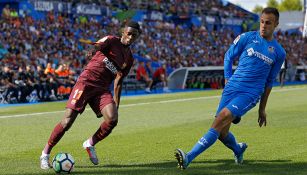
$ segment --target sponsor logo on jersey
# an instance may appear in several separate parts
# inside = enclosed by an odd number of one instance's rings
[[[253,48],[250,48],[247,50],[248,56],[252,56],[254,53],[254,52]]]
[[[259,52],[255,51],[254,50],[253,48],[249,48],[248,50],[247,48],[247,53],[249,57],[254,56],[262,60],[267,64],[271,65],[273,63],[273,59],[270,58]]]
[[[256,43],[261,43],[257,40],[253,40],[253,43],[258,44]]]
[[[106,65],[106,66],[112,73],[116,75],[118,71],[117,69],[111,61],[109,61],[109,60],[106,56],[103,60],[103,61]]]

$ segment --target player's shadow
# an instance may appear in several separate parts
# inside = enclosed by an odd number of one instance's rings
[[[293,162],[290,160],[247,160],[241,165],[236,165],[233,160],[221,160],[197,161],[193,162],[187,170],[183,171],[176,169],[176,161],[168,161],[159,163],[137,164],[129,164],[125,165],[119,164],[110,164],[95,166],[76,166],[75,169],[74,174],[105,174],[114,175],[118,174],[125,175],[131,174],[136,175],[144,175],[148,174],[152,175],[154,174],[158,175],[169,174],[183,174],[194,175],[206,174],[210,175],[217,174],[244,174],[242,175],[251,174],[272,175],[279,174],[277,175],[288,174],[293,174],[297,175],[302,174],[307,174],[307,162]]]

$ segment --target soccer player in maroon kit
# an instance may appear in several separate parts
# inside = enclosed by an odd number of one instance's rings
[[[46,145],[42,152],[40,159],[41,169],[47,169],[51,168],[49,161],[50,153],[52,149],[59,141],[65,133],[71,127],[77,116],[83,112],[88,103],[98,117],[104,117],[104,120],[94,135],[84,142],[83,146],[86,150],[92,163],[96,165],[99,163],[95,150],[94,145],[109,135],[118,122],[118,110],[123,79],[129,72],[133,64],[134,60],[129,46],[138,38],[141,33],[141,30],[139,24],[135,22],[130,22],[124,26],[121,38],[113,36],[107,36],[92,44],[95,45],[96,52],[81,74],[72,90],[68,102],[67,100],[66,110],[63,118],[55,127]],[[109,87],[114,79],[114,96],[113,98]]]
[[[162,66],[157,69],[156,70],[153,74],[153,82],[151,88],[152,89],[157,83],[162,82],[163,84],[163,91],[166,92],[172,92],[168,89],[168,85],[166,72],[166,64],[163,64]]]

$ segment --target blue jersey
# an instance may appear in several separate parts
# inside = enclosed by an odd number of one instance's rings
[[[231,46],[225,55],[224,62],[224,71],[225,79],[228,79],[225,89],[230,90],[245,92],[253,96],[260,96],[264,91],[264,87],[272,87],[273,82],[281,68],[286,56],[286,52],[278,42],[274,38],[272,41],[268,41],[261,37],[258,31],[254,31],[241,34],[236,38]],[[233,60],[237,57],[239,57],[239,63],[237,68],[233,74],[232,69]]]

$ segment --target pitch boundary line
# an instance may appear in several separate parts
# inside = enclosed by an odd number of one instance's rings
[[[178,102],[183,102],[197,100],[208,99],[212,99],[219,98],[220,96],[219,94],[218,96],[214,96],[198,97],[189,98],[181,99],[166,100],[154,102],[146,102],[130,104],[126,104],[120,105],[120,108],[124,108],[138,106],[146,105],[159,104],[171,103]],[[0,119],[12,118],[25,117],[41,115],[59,113],[64,113],[65,110],[60,110],[62,111],[56,111],[44,112],[34,113],[22,114],[12,115],[0,116]],[[305,87],[303,88],[294,88],[284,89],[272,90],[272,92],[284,92],[296,90],[306,89]],[[86,108],[85,111],[90,110],[90,108]]]

